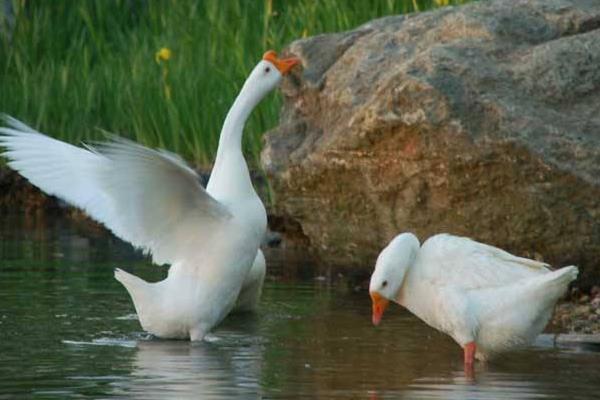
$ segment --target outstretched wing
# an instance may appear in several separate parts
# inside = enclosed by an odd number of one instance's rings
[[[152,254],[154,262],[159,264],[181,262],[202,250],[206,238],[213,232],[216,226],[232,216],[226,207],[209,195],[201,185],[198,175],[177,156],[165,151],[149,149],[127,140],[117,138],[96,147],[80,148],[46,136],[11,117],[5,117],[8,127],[0,127],[0,145],[7,150],[3,153],[9,160],[9,165],[45,192],[56,196],[82,209],[93,218],[107,226],[115,235]]]
[[[499,286],[514,283],[520,280],[549,272],[547,264],[530,259],[518,257],[498,248],[477,242],[468,238],[455,236],[447,234],[440,234],[432,237],[423,244],[417,260],[417,268],[422,277],[441,285],[451,285],[463,289],[470,289]]]

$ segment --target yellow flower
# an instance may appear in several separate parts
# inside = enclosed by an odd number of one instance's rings
[[[169,74],[168,68],[167,61],[171,59],[172,53],[170,49],[166,47],[162,47],[160,50],[155,53],[155,59],[157,63],[161,66],[162,74],[162,82],[164,94],[167,100],[171,100],[171,87],[168,81],[168,72]]]
[[[435,2],[439,7],[448,6],[449,4],[449,0],[435,0]]]
[[[166,47],[162,47],[160,50],[155,53],[155,58],[157,63],[159,63],[162,61],[168,61],[171,57],[172,54],[170,49]]]

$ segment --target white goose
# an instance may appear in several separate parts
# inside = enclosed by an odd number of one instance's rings
[[[93,218],[104,224],[117,236],[150,253],[156,264],[171,264],[167,279],[156,283],[149,283],[117,268],[114,277],[125,286],[132,298],[142,326],[147,331],[159,337],[201,339],[233,309],[237,299],[239,308],[253,308],[260,295],[265,267],[263,254],[258,250],[266,228],[266,212],[251,183],[248,168],[242,153],[242,134],[245,123],[251,112],[264,96],[274,89],[281,79],[299,60],[295,58],[278,59],[275,52],[269,51],[252,71],[227,115],[221,132],[217,156],[206,190],[200,185],[198,175],[177,156],[162,150],[153,150],[123,139],[116,138],[99,146],[80,148],[48,137],[12,118],[6,117],[8,127],[0,128],[0,144],[6,148],[5,156],[10,160],[9,165],[45,192],[59,197],[83,209]]]
[[[483,360],[496,353],[529,343],[544,329],[552,314],[555,303],[564,293],[569,283],[577,278],[578,270],[574,265],[554,271],[549,270],[547,264],[533,260],[517,257],[503,250],[462,237],[440,234],[431,237],[421,246],[416,236],[411,233],[403,233],[394,238],[378,257],[369,287],[373,309],[372,319],[375,326],[379,324],[383,313],[391,300],[403,306],[432,327],[449,335],[464,349],[465,370],[472,370],[474,357]]]

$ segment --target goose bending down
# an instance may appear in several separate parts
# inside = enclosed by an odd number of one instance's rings
[[[115,270],[115,276],[127,289],[134,303],[142,328],[158,337],[200,340],[232,310],[242,292],[238,305],[242,308],[254,307],[258,298],[264,276],[264,258],[259,249],[266,227],[266,211],[251,182],[248,168],[242,153],[242,133],[245,122],[254,108],[280,81],[283,75],[299,62],[296,58],[280,59],[270,50],[252,71],[227,115],[221,132],[216,160],[206,190],[201,185],[198,175],[177,156],[163,150],[149,149],[133,142],[115,137],[111,141],[91,147],[81,148],[48,137],[12,118],[6,117],[8,127],[0,128],[0,145],[5,147],[9,165],[42,190],[77,206],[108,227],[114,234],[151,254],[155,264],[171,264],[167,278],[160,282],[149,283],[120,269]],[[246,279],[245,290],[240,291]]]
[[[421,246],[416,236],[411,233],[403,233],[394,238],[380,254],[371,278],[369,290],[372,301],[372,323],[378,325],[390,300],[403,306],[432,327],[449,335],[464,349],[465,371],[471,371],[475,357],[484,360],[491,355],[519,346],[528,344],[543,330],[550,318],[555,304],[578,274],[578,269],[573,265],[553,271],[549,270],[547,264],[533,260],[517,257],[503,250],[462,237],[445,234],[439,234],[430,238]]]

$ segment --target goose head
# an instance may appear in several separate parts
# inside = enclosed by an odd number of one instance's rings
[[[256,104],[279,84],[283,76],[289,73],[294,66],[300,63],[300,59],[295,57],[283,58],[278,58],[277,54],[274,50],[269,50],[264,54],[262,59],[255,67],[250,74],[245,83],[241,91],[249,94],[253,101],[251,102]]]
[[[395,237],[379,255],[377,259],[375,269],[371,277],[369,290],[372,301],[372,321],[375,326],[380,323],[382,316],[390,301],[396,299],[402,286],[407,271],[414,262],[419,248],[420,244],[416,236],[411,233],[404,233]]]

